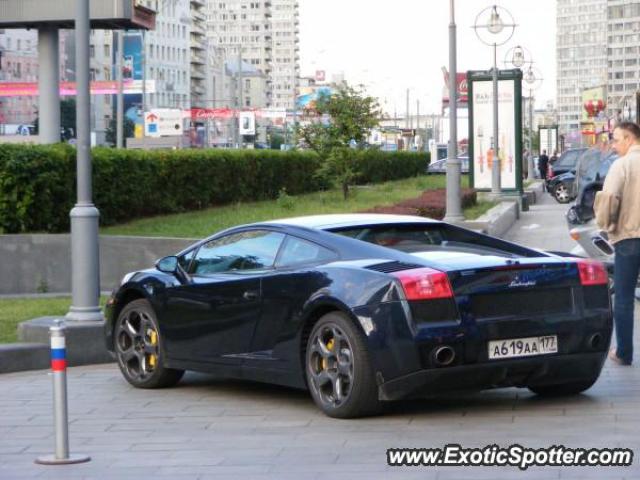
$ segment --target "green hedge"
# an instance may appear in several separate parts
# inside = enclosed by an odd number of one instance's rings
[[[240,201],[252,201],[276,198],[283,187],[290,196],[327,188],[326,183],[315,175],[321,163],[320,157],[313,152],[258,150],[200,150],[150,151],[97,148],[93,150],[93,199],[101,214],[100,225],[111,225],[146,216],[187,211]],[[0,232],[13,233],[41,231],[50,232],[64,232],[69,230],[69,212],[76,200],[75,173],[75,148],[65,145],[44,146],[0,145]],[[428,164],[428,155],[411,153],[389,153],[374,151],[355,151],[363,173],[358,182],[369,183],[411,177],[423,172]]]

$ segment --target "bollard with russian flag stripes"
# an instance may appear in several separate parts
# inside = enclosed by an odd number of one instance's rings
[[[35,460],[36,463],[46,465],[75,464],[89,461],[91,457],[84,455],[69,455],[68,426],[67,389],[66,372],[67,365],[66,354],[66,345],[65,328],[61,320],[55,320],[56,325],[50,327],[51,357],[51,366],[53,382],[55,445],[55,454],[40,457]]]

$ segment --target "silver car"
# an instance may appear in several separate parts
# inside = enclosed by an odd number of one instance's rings
[[[432,162],[427,168],[427,174],[446,174],[447,158]],[[456,157],[461,161],[461,174],[469,174],[469,157],[465,155],[461,156]]]

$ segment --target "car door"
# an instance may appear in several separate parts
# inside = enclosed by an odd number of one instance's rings
[[[285,348],[281,352],[277,350],[295,339],[298,327],[297,319],[307,301],[313,293],[329,285],[329,280],[322,272],[318,271],[318,266],[337,260],[339,257],[336,252],[318,244],[292,235],[288,235],[277,258],[274,270],[263,277],[262,285],[263,305],[261,317],[256,327],[251,349],[255,353],[253,361],[267,360],[276,368],[283,368],[286,364],[287,360],[282,352],[290,350]]]
[[[250,351],[251,343],[256,324],[260,316],[262,303],[261,278],[273,269],[274,262],[285,235],[277,232],[261,229],[248,229],[212,240],[202,245],[193,256],[187,268],[190,278],[189,283],[167,289],[165,329],[164,333],[169,356],[177,359],[224,364],[239,364],[246,353]]]

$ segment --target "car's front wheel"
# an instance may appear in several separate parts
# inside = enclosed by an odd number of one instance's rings
[[[314,401],[326,415],[336,418],[351,418],[377,414],[382,406],[377,395],[377,387],[368,349],[363,334],[345,314],[333,312],[323,316],[315,325],[309,337],[305,354],[307,383]]]
[[[541,396],[564,396],[580,394],[592,387],[597,380],[597,376],[596,378],[588,380],[576,382],[571,382],[560,384],[536,386],[529,386],[528,388],[534,393]]]
[[[554,191],[554,197],[557,202],[563,204],[569,203],[571,199],[571,196],[568,189],[567,185],[561,182],[555,186]]]
[[[184,371],[164,367],[164,357],[162,341],[155,312],[147,300],[140,299],[128,303],[121,311],[116,322],[114,333],[116,359],[122,374],[129,383],[138,388],[159,388],[173,386],[183,377]]]

